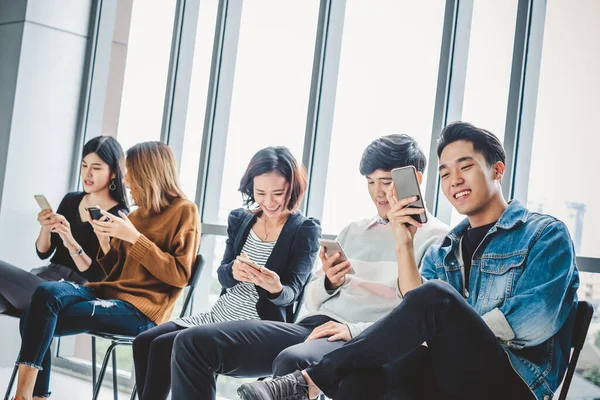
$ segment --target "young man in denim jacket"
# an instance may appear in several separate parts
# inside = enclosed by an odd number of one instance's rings
[[[243,399],[289,399],[315,398],[321,390],[330,397],[345,399],[551,399],[568,365],[572,329],[577,307],[576,291],[579,284],[574,248],[565,224],[550,216],[530,212],[516,200],[507,203],[503,197],[500,184],[505,168],[505,154],[501,144],[493,134],[462,121],[447,126],[442,132],[438,144],[439,168],[442,190],[454,207],[468,218],[453,228],[440,246],[434,246],[424,258],[420,274],[411,250],[414,234],[422,226],[409,215],[420,213],[419,209],[404,208],[415,199],[396,199],[392,187],[388,194],[391,208],[388,214],[398,245],[399,276],[398,287],[405,300],[388,315],[339,349],[324,356],[318,364],[274,380],[243,385],[239,391]]]

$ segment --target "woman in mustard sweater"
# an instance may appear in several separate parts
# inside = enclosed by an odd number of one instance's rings
[[[103,211],[106,220],[92,222],[100,244],[97,260],[108,276],[103,281],[81,285],[69,282],[49,282],[41,284],[32,297],[31,304],[21,318],[22,345],[18,359],[19,375],[16,399],[25,400],[48,398],[51,361],[50,346],[53,337],[71,335],[94,330],[134,336],[169,319],[177,298],[187,284],[200,242],[200,224],[195,204],[187,200],[179,187],[175,159],[170,149],[160,142],[145,142],[133,146],[127,153],[125,183],[139,208],[128,216],[120,212],[120,218]]]

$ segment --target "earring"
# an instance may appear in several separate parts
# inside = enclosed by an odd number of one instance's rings
[[[109,190],[114,191],[116,190],[116,186],[115,181],[116,180],[112,179],[111,184],[109,186]]]

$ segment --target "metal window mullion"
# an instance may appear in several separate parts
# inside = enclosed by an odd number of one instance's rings
[[[442,35],[442,40],[435,105],[429,156],[429,166],[427,172],[427,180],[426,201],[433,213],[444,222],[450,223],[452,207],[442,194],[440,188],[438,170],[437,141],[442,128],[449,123],[461,119],[464,96],[468,57],[473,7],[473,0],[447,0]]]
[[[505,178],[503,182],[503,191],[506,198],[517,198],[526,204],[528,191],[530,166],[533,141],[543,42],[546,8],[546,1],[520,0],[518,4],[514,46],[505,130],[504,145],[506,152],[506,165]]]
[[[331,142],[336,93],[342,42],[345,9],[346,1],[321,0],[318,21],[308,110],[303,158],[303,163],[307,169],[309,185],[302,207],[305,214],[322,220],[327,179],[330,146]]]
[[[239,1],[220,0],[218,8],[208,93],[199,166],[196,200],[200,214],[204,221],[207,213],[218,213],[222,174],[225,158],[227,135],[233,90],[235,68],[243,2]]]
[[[79,185],[79,173],[80,155],[85,141],[102,134],[104,111],[109,74],[110,63],[112,52],[112,44],[116,20],[117,2],[113,0],[93,0],[91,4],[90,20],[81,91],[78,114],[77,127],[74,142],[74,148],[70,181],[71,190],[76,190]]]
[[[192,77],[196,35],[199,15],[200,0],[179,0],[176,9],[169,68],[165,97],[161,136],[161,140],[169,145],[173,151],[180,167],[183,150],[189,94]]]
[[[199,164],[197,187],[195,200],[202,220],[206,220],[208,214],[217,215],[219,210],[220,195],[222,184],[222,176],[225,160],[228,127],[233,91],[235,68],[243,2],[239,1],[220,0],[218,8],[206,106],[204,126]],[[226,232],[226,228],[215,224],[202,224],[201,250],[206,258],[206,266],[202,272],[196,290],[196,300],[192,312],[196,312],[207,309],[209,302],[208,295],[212,279],[212,267],[214,263],[214,248],[216,241],[216,236]]]

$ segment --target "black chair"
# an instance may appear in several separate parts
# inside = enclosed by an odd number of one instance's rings
[[[118,335],[100,332],[89,332],[88,334],[92,336],[92,370],[94,391],[93,392],[93,399],[97,400],[111,354],[112,356],[113,378],[113,387],[114,399],[118,400],[117,374],[116,351],[116,347],[121,346],[131,346],[135,337],[122,335]],[[204,257],[200,254],[198,254],[192,268],[192,274],[187,286],[188,291],[185,297],[182,309],[180,316],[182,317],[186,315],[192,301],[194,290],[204,265],[205,261]],[[95,340],[97,337],[112,341],[106,352],[98,379],[96,376],[96,344]],[[19,368],[15,365],[5,396],[4,400],[10,400],[10,395]],[[134,385],[131,400],[135,399],[136,393],[136,386]],[[18,318],[19,315],[12,315]]]
[[[589,303],[585,301],[580,301],[578,304],[577,312],[573,330],[571,347],[573,348],[569,362],[568,368],[562,384],[562,388],[558,400],[565,400],[572,380],[581,351],[584,345],[593,314],[594,310],[593,306]]]
[[[94,391],[92,400],[97,400],[101,389],[102,384],[109,360],[112,354],[113,382],[113,390],[114,400],[118,400],[117,374],[116,353],[116,347],[121,346],[132,346],[135,337],[129,336],[117,335],[101,332],[90,332],[87,334],[92,335],[92,366]],[[196,285],[204,265],[205,261],[204,257],[200,254],[198,254],[192,268],[192,274],[187,286],[188,291],[185,297],[180,317],[184,317],[188,314],[188,310],[191,312],[190,306]],[[98,378],[96,380],[96,351],[95,340],[97,337],[112,341],[106,352]],[[131,400],[136,398],[137,385],[134,383]]]

